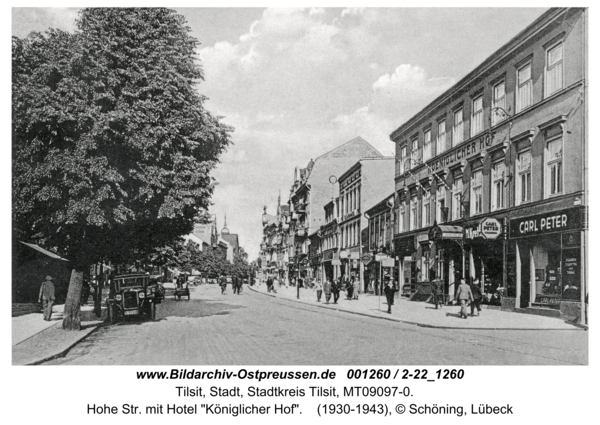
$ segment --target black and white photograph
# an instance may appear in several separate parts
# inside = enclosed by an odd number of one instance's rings
[[[594,257],[590,255],[589,97],[590,8],[514,5],[388,5],[384,7],[205,7],[200,3],[183,7],[146,4],[103,7],[11,7],[11,150],[11,235],[5,251],[12,259],[10,373],[47,376],[99,374],[111,393],[94,387],[76,409],[83,419],[106,414],[140,420],[148,415],[193,414],[201,421],[255,414],[309,419],[330,415],[334,421],[360,416],[443,415],[483,419],[480,415],[512,415],[525,390],[495,406],[489,398],[475,404],[479,383],[527,380],[532,391],[565,392],[575,401],[590,363],[589,293]],[[154,393],[146,405],[123,405],[126,386],[156,385],[154,372],[158,379],[183,380],[175,395],[187,406],[171,405],[173,380],[165,398]],[[270,390],[261,387],[262,370],[308,380],[269,383]],[[288,405],[263,406],[253,396],[286,396]],[[470,405],[453,405],[457,393],[439,403],[453,389],[466,390]],[[543,419],[555,408],[567,419],[569,405],[557,407],[544,397]],[[434,386],[439,399],[425,400],[425,390]],[[281,375],[264,371],[267,383]],[[534,420],[534,405],[523,418]],[[408,380],[428,382],[411,388]],[[216,413],[210,397],[221,402]],[[156,391],[167,392],[167,380]],[[230,380],[212,384],[204,379]]]

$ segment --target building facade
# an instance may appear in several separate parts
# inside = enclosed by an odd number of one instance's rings
[[[339,237],[340,259],[342,263],[341,270],[342,276],[348,277],[353,273],[360,281],[359,292],[364,292],[371,278],[365,275],[364,263],[360,261],[361,255],[368,250],[367,229],[368,221],[363,214],[382,199],[381,198],[394,190],[394,184],[392,178],[394,171],[395,161],[394,157],[380,157],[378,158],[362,158],[351,167],[338,177],[339,189],[339,217],[338,221]]]
[[[361,158],[379,158],[383,155],[362,138],[357,137],[309,162],[306,168],[296,168],[294,175],[294,182],[290,191],[289,206],[290,220],[287,250],[289,259],[288,266],[288,278],[293,279],[302,278],[311,280],[316,277],[320,278],[322,274],[320,251],[320,238],[317,234],[325,222],[325,214],[324,205],[331,201],[335,188],[337,177],[354,164]]]
[[[553,310],[566,318],[583,320],[587,290],[586,267],[587,228],[587,120],[585,107],[587,62],[585,10],[576,8],[554,8],[545,13],[455,85],[392,133],[390,137],[396,146],[395,205],[398,218],[394,231],[394,246],[403,275],[416,290],[434,278],[443,279],[447,298],[453,298],[458,279],[478,280],[489,302],[501,304],[503,309]]]

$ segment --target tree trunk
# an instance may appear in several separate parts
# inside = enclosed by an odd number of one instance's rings
[[[62,328],[65,330],[81,330],[80,306],[83,277],[83,271],[73,269],[70,280],[67,296],[65,303],[64,310]]]
[[[101,318],[101,312],[102,294],[102,290],[104,283],[103,264],[101,261],[100,266],[100,270],[97,275],[97,279],[96,283],[97,283],[96,295],[94,303],[94,312],[97,318]]]

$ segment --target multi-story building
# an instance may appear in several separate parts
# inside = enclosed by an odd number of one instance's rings
[[[342,263],[341,274],[349,277],[353,272],[360,280],[359,293],[367,289],[365,285],[370,279],[364,276],[364,265],[360,260],[361,254],[367,251],[367,231],[368,221],[362,214],[380,201],[382,197],[394,190],[393,180],[395,157],[379,157],[377,158],[363,158],[359,160],[338,177],[339,189],[339,213],[338,218],[340,258]]]
[[[330,201],[335,187],[335,177],[342,173],[360,158],[368,157],[377,158],[383,155],[362,138],[358,137],[309,162],[306,168],[296,168],[294,175],[294,183],[291,188],[289,203],[291,218],[290,222],[288,243],[289,273],[290,278],[302,277],[311,279],[320,275],[321,271],[320,259],[316,258],[318,252],[313,245],[313,261],[310,260],[310,243],[320,244],[319,239],[314,236],[325,222],[325,213],[323,206]]]
[[[321,226],[319,234],[321,239],[320,242],[320,258],[323,281],[328,280],[333,281],[341,275],[340,267],[341,263],[339,256],[339,236],[338,225],[339,203],[339,196],[336,196],[324,206],[325,214],[325,223]]]
[[[585,107],[587,58],[586,10],[577,8],[551,8],[461,80],[391,134],[397,153],[395,184],[397,219],[394,244],[402,272],[409,269],[413,285],[436,277],[444,280],[446,293],[452,299],[458,279],[480,280],[483,292],[501,301],[503,309],[523,309],[548,314],[560,312],[564,318],[583,320],[586,293],[587,202],[587,119]]]
[[[396,286],[401,280],[398,275],[397,262],[393,254],[393,238],[394,234],[393,230],[396,217],[394,209],[394,195],[393,192],[364,213],[364,217],[368,219],[368,225],[367,242],[363,252],[370,255],[363,255],[361,260],[365,265],[366,287],[368,292],[377,294],[381,294],[383,278],[385,274],[389,274]]]
[[[281,279],[287,279],[287,265],[288,261],[287,246],[289,223],[289,205],[281,205],[281,199],[279,195],[278,202],[275,216],[267,214],[265,205],[262,219],[263,225],[263,238],[259,255],[261,259],[260,264],[260,269],[264,278],[267,274],[276,275]]]

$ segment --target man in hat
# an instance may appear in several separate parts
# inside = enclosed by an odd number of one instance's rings
[[[394,301],[394,295],[397,290],[395,287],[390,275],[386,274],[384,278],[384,291],[386,298],[388,309],[387,313],[391,314],[391,306],[393,305]]]
[[[52,306],[55,299],[55,289],[54,285],[52,281],[52,277],[48,275],[45,280],[41,285],[39,296],[39,302],[43,302],[44,320],[49,321],[51,320],[52,310]]]

